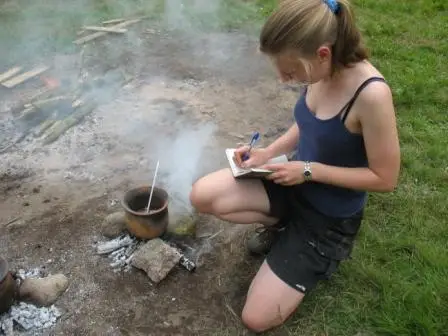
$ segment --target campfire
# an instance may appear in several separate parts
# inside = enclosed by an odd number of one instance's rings
[[[152,281],[158,283],[166,277],[172,268],[179,264],[189,271],[194,271],[196,267],[195,263],[191,261],[182,249],[176,242],[176,237],[167,233],[168,219],[168,195],[165,189],[149,186],[132,189],[125,194],[122,201],[123,211],[110,214],[105,220],[103,228],[114,239],[97,245],[97,253],[101,255],[108,255],[112,260],[110,266],[116,271],[124,270],[129,271],[132,266],[144,270]],[[152,202],[147,203],[150,196],[152,196]]]
[[[69,129],[78,124],[102,102],[95,94],[95,89],[107,86],[108,94],[112,95],[129,81],[128,75],[124,73],[119,69],[108,74],[108,76],[113,83],[106,83],[103,75],[91,78],[84,67],[85,44],[93,41],[108,34],[124,34],[128,31],[125,28],[141,21],[145,17],[133,19],[117,19],[104,21],[102,26],[92,26],[82,27],[77,35],[84,35],[72,42],[81,47],[79,58],[79,74],[77,80],[73,82],[72,78],[59,78],[52,75],[50,66],[44,65],[39,65],[25,71],[22,66],[16,66],[0,74],[0,87],[10,90],[12,94],[25,94],[24,98],[10,108],[10,112],[14,117],[14,124],[19,128],[21,133],[8,144],[0,148],[0,154],[8,151],[29,136],[36,138],[44,145],[54,142]],[[33,87],[31,92],[16,92],[26,86],[29,82]]]

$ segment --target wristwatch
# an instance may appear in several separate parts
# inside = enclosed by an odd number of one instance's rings
[[[304,166],[304,171],[303,173],[305,181],[310,181],[312,178],[311,163],[309,161],[305,161]]]

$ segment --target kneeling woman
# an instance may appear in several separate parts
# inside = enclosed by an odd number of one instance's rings
[[[263,228],[250,239],[249,248],[254,252],[266,254],[266,258],[250,286],[242,316],[245,325],[255,331],[265,331],[281,324],[295,311],[306,293],[313,289],[320,280],[327,279],[350,254],[362,220],[368,192],[390,192],[396,187],[400,165],[400,154],[395,115],[391,91],[382,75],[369,61],[347,0],[284,0],[266,22],[261,32],[260,50],[271,59],[282,81],[295,81],[306,85],[294,108],[295,122],[289,130],[266,148],[251,150],[249,160],[239,162],[244,167],[264,165],[270,158],[295,151],[295,157],[287,163],[264,166],[274,171],[266,180],[235,180],[228,169],[217,171],[198,180],[194,185],[190,196],[192,204],[199,212],[212,214],[226,221],[237,223],[261,223]],[[237,158],[248,151],[247,146],[237,150]]]

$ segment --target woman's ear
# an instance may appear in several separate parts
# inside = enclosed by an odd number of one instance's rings
[[[318,48],[317,52],[317,56],[320,63],[324,63],[330,61],[331,57],[331,49],[327,46],[322,46]]]

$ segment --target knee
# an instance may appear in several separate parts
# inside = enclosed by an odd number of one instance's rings
[[[244,325],[250,330],[256,333],[261,333],[267,331],[275,326],[280,323],[275,323],[261,313],[255,309],[244,307],[241,318]]]
[[[200,179],[193,184],[192,187],[189,197],[191,205],[199,212],[205,213],[210,212],[211,208],[211,200],[206,189],[203,186],[202,180]]]

